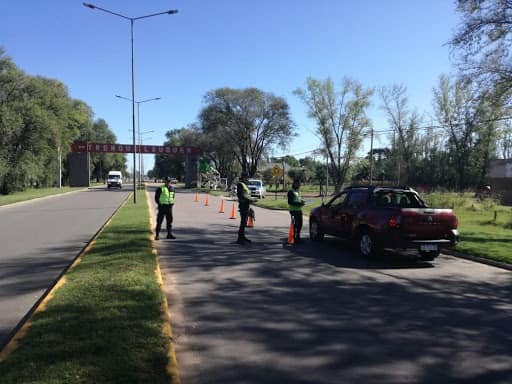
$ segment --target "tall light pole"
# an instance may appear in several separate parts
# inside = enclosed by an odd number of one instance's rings
[[[153,101],[160,100],[162,99],[159,97],[155,97],[157,98],[152,98],[134,102],[137,104],[137,127],[139,147],[139,180],[140,184],[142,181],[141,164],[142,164],[140,147],[141,143],[140,119],[140,104]],[[132,101],[132,99],[124,97],[119,95],[115,95],[115,97],[129,101]],[[150,131],[153,132],[155,131]]]
[[[137,201],[136,194],[136,179],[135,175],[136,171],[136,152],[135,147],[136,147],[135,124],[135,107],[134,72],[134,51],[133,38],[134,34],[133,31],[134,21],[155,16],[167,14],[169,15],[178,13],[178,10],[169,10],[162,12],[151,14],[133,18],[99,7],[89,3],[83,3],[84,6],[91,9],[96,9],[112,15],[117,16],[130,21],[131,33],[131,85],[132,95],[131,99],[132,103],[132,120],[133,142],[133,166],[134,178],[133,182],[134,194],[134,205]]]

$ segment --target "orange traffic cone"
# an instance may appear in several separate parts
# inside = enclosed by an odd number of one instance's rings
[[[199,196],[197,192],[196,193],[195,197],[194,202],[199,202]]]
[[[289,228],[288,240],[287,242],[289,245],[294,244],[294,225],[293,221],[292,221]]]
[[[221,203],[219,211],[219,213],[224,213],[224,199],[221,199]]]
[[[254,227],[254,222],[252,217],[250,215],[248,218],[246,227],[250,228]]]
[[[231,213],[230,219],[236,219],[235,205],[233,202]]]
[[[206,195],[205,201],[204,205],[207,206],[209,205],[208,195]]]

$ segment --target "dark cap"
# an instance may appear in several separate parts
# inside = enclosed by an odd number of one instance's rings
[[[166,182],[170,182],[171,180],[172,179],[168,176],[164,178],[165,183]]]

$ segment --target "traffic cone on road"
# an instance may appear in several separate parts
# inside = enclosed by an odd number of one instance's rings
[[[219,211],[219,213],[224,213],[224,199],[221,199],[221,203]]]
[[[230,219],[236,219],[235,205],[233,202],[232,207]]]
[[[293,220],[290,224],[288,238],[287,243],[290,245],[294,244],[294,236],[295,238],[294,229],[294,225]]]
[[[204,205],[207,206],[209,205],[208,195],[206,195],[205,201]]]
[[[199,202],[199,196],[197,192],[196,191],[194,202]]]
[[[254,227],[254,222],[252,216],[249,216],[248,218],[246,227],[250,228]]]

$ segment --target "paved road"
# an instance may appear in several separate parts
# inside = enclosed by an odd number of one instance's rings
[[[45,198],[10,206],[0,207],[0,348],[7,342],[9,335],[19,322],[61,273],[70,263],[128,195],[129,189],[117,190],[89,189],[83,191]]]
[[[160,240],[158,245],[180,370],[183,384],[202,383],[365,383],[512,383],[512,274],[508,271],[444,255],[430,263],[413,261],[406,257],[395,256],[383,261],[369,261],[353,255],[341,241],[330,237],[320,244],[307,243],[301,246],[283,247],[290,217],[284,212],[256,210],[256,225],[247,235],[257,242],[248,248],[234,244],[238,221],[228,219],[232,203],[227,204],[225,214],[218,214],[219,199],[210,197],[208,207],[193,202],[194,194],[178,193],[175,209],[175,233],[178,240]]]

